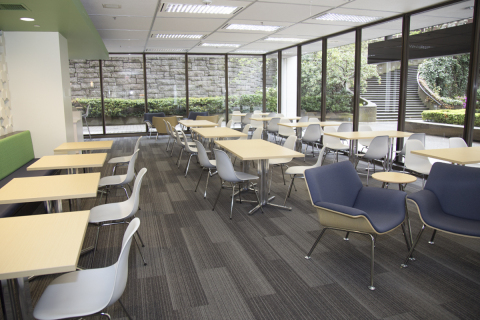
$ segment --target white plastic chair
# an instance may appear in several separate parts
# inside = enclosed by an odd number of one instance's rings
[[[369,147],[369,146],[373,139],[358,139],[358,143],[362,146],[361,151],[363,152],[364,149]],[[369,131],[373,131],[370,125],[360,125],[359,127],[359,131],[362,132]]]
[[[206,170],[208,171],[204,195],[204,200],[206,197],[207,192],[209,177],[211,177],[218,172],[212,172],[212,170],[216,170],[216,161],[214,160],[210,160],[204,147],[199,141],[195,141],[197,148],[198,152],[197,156],[199,161],[202,168],[200,176],[196,186],[195,191],[196,192],[198,188],[200,182],[204,171]]]
[[[87,117],[89,116],[90,108],[90,104],[88,104],[87,107],[86,111],[83,115],[82,113],[82,118],[85,122],[87,126],[88,131],[90,140],[92,139],[89,126],[88,124]]]
[[[103,188],[106,190],[100,190],[100,195],[99,202],[100,204],[103,193],[106,193],[105,199],[105,203],[107,203],[107,199],[111,188],[123,188],[128,199],[129,196],[125,186],[128,186],[131,190],[130,183],[134,177],[134,170],[135,162],[137,158],[139,150],[134,152],[129,163],[128,164],[127,173],[123,175],[114,175],[101,178],[98,185],[99,189]]]
[[[226,128],[232,128],[234,124],[234,121],[233,120],[229,120],[226,125]]]
[[[278,136],[280,136],[282,138],[287,138],[292,135],[295,135],[295,131],[292,127],[288,127],[280,125],[279,124]],[[287,119],[283,118],[281,118],[279,123],[291,123],[291,121]]]
[[[224,118],[225,117],[220,117],[217,123],[218,127],[222,127],[223,122]]]
[[[139,209],[139,203],[141,184],[144,176],[147,171],[147,168],[142,168],[139,172],[135,181],[131,196],[128,200],[121,202],[104,204],[94,207],[90,210],[89,223],[97,225],[97,231],[95,241],[94,240],[93,253],[91,263],[91,267],[93,267],[94,260],[98,242],[100,227],[109,225],[122,224],[128,224],[130,220],[134,218]],[[139,247],[138,242],[136,242],[142,259],[145,265],[147,264]],[[142,247],[144,247],[144,243],[137,231],[137,235],[142,243]]]
[[[357,161],[355,167],[356,168],[361,158],[362,159],[367,161],[367,177],[366,186],[368,186],[370,163],[373,163],[375,173],[375,164],[372,160],[383,160],[383,168],[385,172],[385,162],[389,150],[389,146],[388,141],[389,137],[386,135],[384,136],[378,136],[372,139],[370,146],[365,154],[357,154]]]
[[[288,158],[284,158],[270,159],[269,161],[270,173],[271,171],[268,194],[269,193],[270,195],[271,181],[272,183],[273,173],[273,167],[276,166],[280,166],[282,173],[282,174],[284,185],[286,184],[285,180],[285,176],[283,170],[283,166],[292,161],[292,157]],[[283,146],[284,147],[291,150],[294,150],[297,139],[298,138],[294,135],[290,135],[286,140]]]
[[[422,188],[425,183],[425,176],[429,176],[432,164],[429,158],[423,156],[412,154],[411,151],[420,150],[424,150],[425,148],[422,142],[418,140],[410,139],[406,141],[405,148],[406,148],[405,159],[405,168],[411,171],[417,172],[422,175]]]
[[[108,314],[101,311],[118,301],[130,320],[132,320],[120,299],[126,287],[128,274],[128,260],[132,239],[140,224],[140,220],[136,217],[130,223],[124,234],[121,251],[117,262],[109,267],[77,271],[61,275],[51,282],[45,290],[34,308],[33,315],[35,319],[42,320],[64,319],[68,318],[88,316],[98,314],[102,315],[110,319]]]
[[[258,128],[262,128],[263,130],[264,123],[263,125],[263,121],[260,121],[251,119],[250,123],[251,127],[252,128],[256,129]]]
[[[198,150],[197,150],[195,142],[192,144],[188,142],[186,137],[184,133],[180,132],[178,135],[179,139],[183,137],[183,143],[182,141],[183,146],[182,150],[180,152],[178,160],[178,167],[180,167],[181,156],[182,156],[184,150],[188,153],[190,154],[187,164],[185,168],[185,177],[187,176],[190,163],[193,156],[197,156],[198,154]]]
[[[321,121],[317,118],[310,118],[309,117],[308,122],[320,123]]]
[[[241,121],[243,125],[245,125],[250,124],[251,120],[250,119],[252,115],[252,113],[247,113],[243,118]]]
[[[230,218],[232,220],[234,197],[235,199],[235,184],[239,185],[241,183],[248,182],[260,178],[257,176],[242,172],[235,171],[233,165],[230,160],[228,156],[224,151],[220,150],[214,149],[217,171],[220,177],[223,181],[230,182],[232,185],[231,207]],[[220,187],[220,189],[214,204],[212,210],[213,211],[219,198],[221,192],[223,188]],[[251,187],[253,187],[257,198],[258,204],[260,204],[260,201],[258,197],[258,193],[254,185],[251,183]],[[239,191],[238,195],[241,203],[241,194]],[[261,209],[263,213],[263,208],[260,206]]]
[[[262,110],[254,110],[253,114],[263,113],[262,112]]]
[[[309,117],[307,116],[302,116],[298,121],[298,123],[302,123],[309,122]]]
[[[319,155],[317,161],[314,165],[310,166],[297,166],[289,167],[285,172],[286,175],[290,175],[291,177],[291,181],[287,191],[283,206],[284,205],[285,207],[287,198],[291,195],[292,186],[294,186],[294,179],[297,178],[304,178],[304,172],[307,168],[308,169],[321,166],[323,162],[326,147],[325,146],[320,150]],[[296,188],[295,186],[295,190],[296,192]]]
[[[139,150],[139,147],[140,141],[143,137],[141,136],[137,139],[132,155],[119,157],[112,158],[107,162],[110,164],[115,164],[114,166],[112,175],[115,175],[116,170],[117,166],[123,166],[128,165],[135,151]]]
[[[337,163],[338,161],[338,151],[348,151],[349,147],[341,142],[339,138],[331,136],[324,134],[323,137],[323,145],[327,147],[326,151],[332,151],[335,153],[336,157],[335,158]],[[324,132],[324,133],[335,132],[337,130],[333,127],[325,127]]]
[[[233,124],[231,125],[233,126],[237,123],[242,123],[242,116],[238,116],[235,114],[239,114],[242,112],[238,111],[234,111],[232,112],[232,116],[231,120]]]
[[[262,139],[263,128],[257,128],[252,135],[252,139]]]
[[[319,143],[322,135],[322,130],[320,124],[319,124],[313,123],[315,124],[311,124],[307,127],[305,132],[301,140],[301,142],[306,144],[305,153],[306,157],[307,153],[308,145],[311,145],[312,149],[312,154],[314,158],[315,156],[315,146]],[[304,159],[305,162],[305,157]]]
[[[279,129],[279,125],[278,125],[281,118],[275,117],[273,119],[268,122],[267,129],[267,133],[269,133],[273,134],[276,143],[276,138],[278,134]]]
[[[449,148],[457,148],[468,147],[467,143],[462,139],[464,138],[456,137],[450,137],[449,140]]]

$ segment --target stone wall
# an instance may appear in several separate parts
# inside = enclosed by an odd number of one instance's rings
[[[185,77],[185,57],[170,55],[146,55],[147,93],[149,99],[166,98],[184,98],[186,94]],[[103,78],[105,98],[144,99],[143,56],[127,56],[125,57],[113,57],[109,60],[105,60],[103,66]],[[212,97],[225,95],[225,69],[224,56],[200,56],[190,55],[188,59],[189,77],[189,97]],[[235,95],[252,94],[262,89],[262,57],[241,57],[237,56],[229,58],[229,95]],[[72,98],[100,98],[100,81],[99,62],[86,60],[70,60],[71,94]],[[276,78],[277,70],[277,64],[269,60],[267,67],[267,86],[272,86],[272,79]]]
[[[0,136],[13,132],[13,120],[11,107],[9,86],[8,77],[8,71],[6,61],[5,39],[2,32],[0,30]]]

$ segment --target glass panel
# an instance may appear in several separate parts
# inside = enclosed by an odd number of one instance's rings
[[[473,14],[473,1],[469,0],[422,13],[412,16],[410,29],[409,62],[409,71],[407,101],[406,121],[405,126],[406,131],[426,133],[425,149],[449,148],[449,137],[462,137],[463,133],[465,112],[465,101],[468,77]]]
[[[99,60],[69,60],[70,76],[70,84],[72,101],[72,105],[75,110],[79,110],[83,113],[87,113],[87,107],[90,106],[88,113],[87,120],[83,120],[83,135],[89,135],[89,129],[91,134],[103,134],[102,111],[101,100]]]
[[[402,19],[398,19],[374,26],[362,29],[362,48],[361,67],[360,86],[359,127],[359,131],[368,130],[368,127],[375,131],[386,130],[397,130],[399,102],[400,74],[401,63],[399,59],[401,56],[401,46],[396,45],[397,41],[401,41],[402,23]],[[390,44],[394,41],[394,45]]]
[[[217,115],[224,118],[225,112],[225,59],[223,55],[197,55],[188,55],[189,101],[189,112],[208,112],[209,116]]]
[[[263,106],[263,56],[232,55],[228,55],[229,98],[229,116],[231,120],[232,111],[239,111],[242,113],[254,112],[256,110],[262,110]],[[237,122],[236,124],[237,128],[239,126]]]
[[[476,101],[475,124],[473,140],[473,142],[472,146],[480,146],[480,64],[479,62],[478,71],[478,75],[476,83],[477,85]],[[479,57],[480,58],[480,48],[478,48]],[[480,59],[479,59],[476,61],[480,61]]]
[[[185,55],[146,55],[147,91],[148,102],[147,109],[149,113],[163,112],[167,115],[180,115],[186,117],[186,96],[185,73]]]
[[[326,121],[333,121],[349,122],[353,121],[353,96],[355,53],[355,32],[351,32],[346,34],[327,39],[327,67],[326,110]]]
[[[282,114],[287,117],[293,117],[297,116],[297,46],[292,48],[283,50],[282,53],[282,73],[281,108]]]
[[[267,63],[266,70],[266,88],[267,92],[266,97],[266,108],[267,112],[278,112],[278,92],[277,88],[278,84],[278,52],[273,54],[267,55],[266,59]]]
[[[301,115],[307,115],[310,117],[314,117],[321,118],[321,93],[322,85],[321,87],[322,75],[322,40],[308,45],[302,46],[301,77]]]
[[[144,87],[143,62],[142,55],[110,55],[110,59],[102,61],[103,65],[103,79],[106,134],[112,134],[123,133],[146,132],[146,127],[143,122],[143,115],[145,110]]]

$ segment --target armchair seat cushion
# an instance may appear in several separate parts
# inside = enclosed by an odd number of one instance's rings
[[[480,221],[451,215],[445,212],[442,208],[439,200],[435,194],[431,191],[425,189],[408,196],[408,199],[416,203],[417,206],[422,219],[428,226],[448,232],[471,236],[480,237]]]

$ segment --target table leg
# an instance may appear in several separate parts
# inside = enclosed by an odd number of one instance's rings
[[[2,309],[3,315],[3,319],[7,320],[18,319],[18,315],[16,312],[15,302],[14,285],[14,279],[8,280],[1,280],[1,286],[0,290],[2,291],[1,300]]]
[[[393,144],[392,142],[393,138],[389,137],[388,140],[388,146],[387,163],[387,169],[386,167],[387,172],[392,171],[393,163],[393,157],[392,159],[393,152]]]
[[[20,306],[22,317],[23,320],[34,320],[33,316],[33,312],[32,301],[30,293],[30,288],[28,278],[17,278],[18,291]]]
[[[267,126],[268,125],[267,121],[263,121],[264,128],[263,133],[263,140],[264,140],[268,141],[268,137]]]

